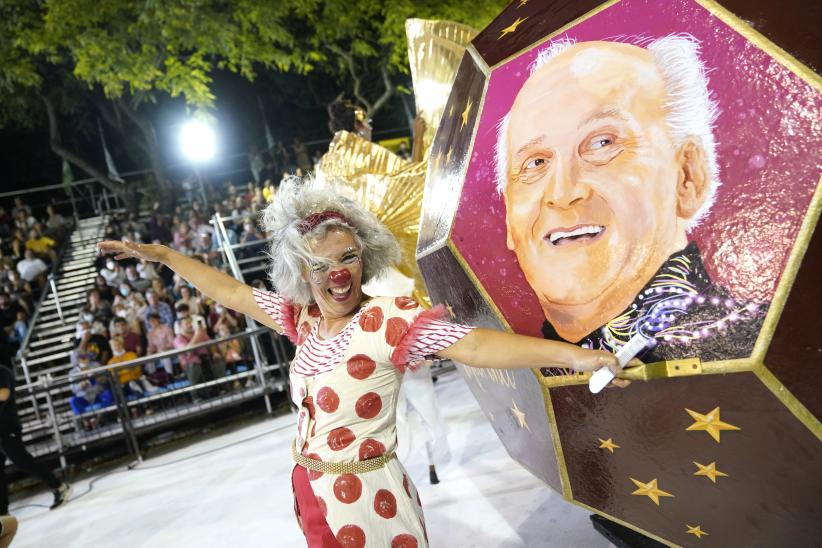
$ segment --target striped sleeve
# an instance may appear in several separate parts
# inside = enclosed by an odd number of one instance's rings
[[[283,329],[283,333],[295,344],[297,344],[298,336],[296,328],[296,322],[300,312],[295,311],[295,306],[277,293],[253,288],[253,293],[255,301],[259,307]]]
[[[474,327],[453,323],[443,319],[448,316],[448,312],[441,304],[432,309],[420,313],[414,318],[402,340],[391,354],[391,362],[402,371],[407,366],[415,369],[422,362],[459,341],[475,328]]]

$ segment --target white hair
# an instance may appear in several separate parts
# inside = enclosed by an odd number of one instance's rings
[[[665,105],[668,130],[674,146],[679,147],[688,139],[696,139],[704,150],[710,177],[706,198],[702,206],[688,222],[687,229],[695,228],[708,212],[715,201],[716,190],[721,185],[713,128],[719,112],[717,103],[708,88],[707,72],[699,57],[700,45],[697,39],[687,34],[674,34],[655,39],[642,36],[617,36],[607,41],[632,44],[647,49],[651,54],[664,83],[668,99]],[[495,150],[496,180],[498,193],[502,194],[508,182],[508,132],[510,112],[500,120],[497,129],[497,140]],[[554,58],[567,50],[575,44],[575,40],[566,38],[552,42],[538,54],[530,69],[532,75]]]
[[[363,283],[382,274],[386,269],[398,263],[401,255],[399,246],[393,235],[374,215],[345,193],[345,184],[308,176],[304,178],[292,177],[283,181],[271,204],[263,211],[261,222],[263,229],[271,234],[269,279],[279,293],[296,304],[307,305],[313,302],[310,285],[304,278],[307,266],[323,261],[311,253],[310,242],[323,237],[330,229],[341,228],[350,232],[362,254]],[[335,212],[343,215],[351,224],[332,218],[322,222],[305,234],[300,233],[299,225],[309,215],[326,211]]]

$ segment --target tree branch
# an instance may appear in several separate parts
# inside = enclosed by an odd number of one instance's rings
[[[376,112],[393,96],[396,88],[389,75],[386,63],[384,62],[380,65],[380,70],[384,85],[384,91],[380,96],[367,111],[368,117],[373,117]]]
[[[123,185],[113,181],[103,172],[77,154],[63,146],[61,140],[56,112],[52,101],[42,93],[40,96],[45,105],[47,114],[49,121],[49,136],[51,149],[60,157],[81,169],[115,194],[122,195],[124,191]]]
[[[328,48],[342,57],[345,62],[353,82],[353,96],[359,101],[361,105],[365,107],[367,112],[371,112],[373,108],[371,102],[361,94],[361,79],[357,73],[353,55],[351,52],[346,52],[334,45],[332,45]]]

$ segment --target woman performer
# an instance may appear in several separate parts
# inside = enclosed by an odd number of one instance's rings
[[[263,216],[264,229],[273,235],[270,277],[278,292],[261,291],[162,245],[107,241],[97,244],[102,253],[116,253],[116,259],[137,258],[163,263],[217,303],[249,316],[293,340],[298,348],[290,368],[291,398],[298,407],[297,430],[292,451],[295,464],[292,474],[296,513],[309,547],[398,546],[428,546],[421,505],[415,488],[396,457],[395,411],[397,394],[404,369],[435,355],[475,367],[559,367],[588,372],[606,366],[617,373],[620,369],[614,356],[604,351],[585,350],[575,345],[449,323],[442,305],[425,312],[413,299],[388,297],[365,298],[360,286],[399,260],[400,251],[393,236],[370,212],[332,187],[310,180],[285,182]]]

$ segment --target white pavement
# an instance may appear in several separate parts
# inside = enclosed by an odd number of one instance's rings
[[[293,514],[289,473],[293,415],[272,418],[148,460],[136,469],[76,482],[72,502],[54,512],[27,504],[51,504],[50,493],[12,501],[12,510],[21,522],[13,548],[54,546],[91,548],[128,547],[303,547],[304,541]],[[458,372],[442,375],[435,388],[448,425],[451,460],[438,468],[441,484],[430,486],[422,450],[405,464],[421,494],[432,548],[507,547],[609,547],[609,543],[593,530],[586,511],[567,502],[510,459]],[[91,492],[86,493],[90,480],[95,482]]]

